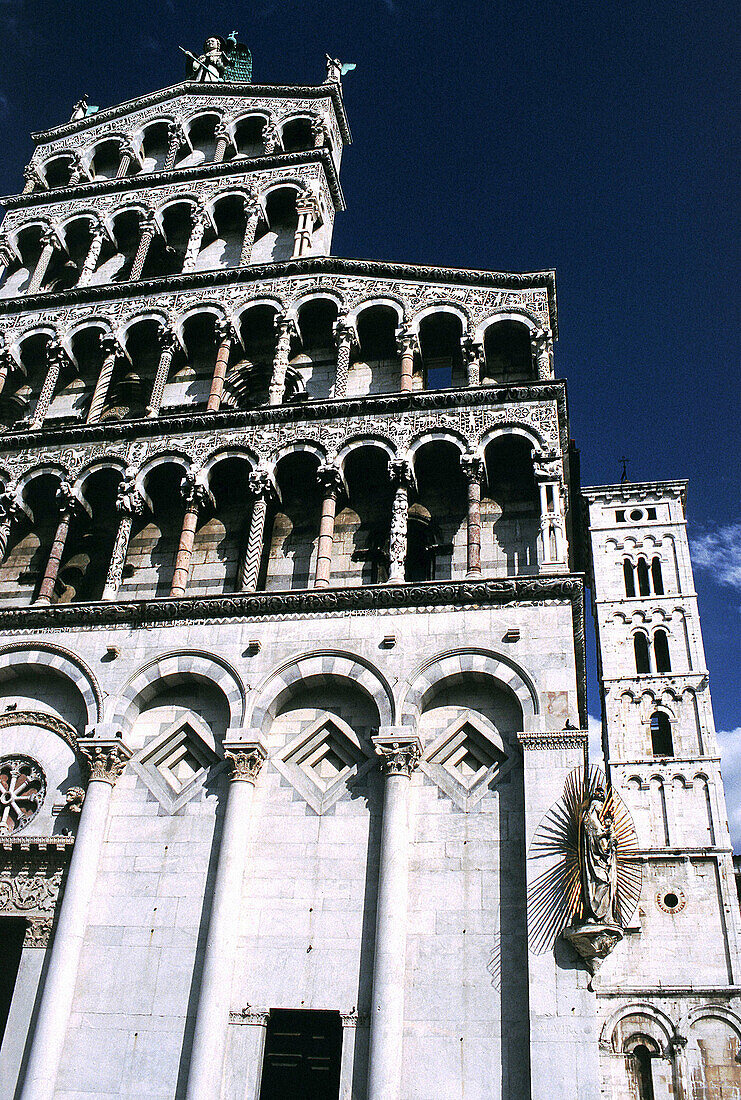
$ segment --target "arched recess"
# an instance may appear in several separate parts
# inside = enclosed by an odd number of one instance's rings
[[[79,749],[78,730],[57,715],[33,708],[8,711],[0,714],[0,758],[24,758],[41,770],[43,781],[34,785],[40,796],[33,813],[25,820],[14,812],[12,805],[3,807],[2,834],[16,836],[20,839],[61,834],[74,824],[74,815],[59,806],[65,802],[65,795],[72,789],[85,788],[89,765]]]
[[[341,680],[350,681],[375,703],[382,726],[394,725],[395,705],[391,687],[379,671],[362,658],[356,655],[333,650],[324,650],[300,656],[286,662],[268,676],[256,691],[246,726],[262,729],[268,725],[287,697],[303,686]]]
[[[116,730],[120,730],[124,737],[131,728],[139,713],[156,694],[164,689],[189,681],[200,681],[219,689],[225,698],[229,715],[229,728],[242,729],[246,695],[243,683],[235,669],[225,660],[203,653],[185,650],[158,656],[132,676],[123,689],[117,700],[113,700],[110,720]]]
[[[407,687],[402,696],[399,708],[401,724],[415,728],[427,701],[444,684],[451,685],[470,675],[489,677],[514,694],[519,702],[525,727],[540,710],[537,691],[530,677],[510,660],[487,650],[474,648],[461,648],[430,659],[409,679]]]
[[[100,720],[103,704],[102,691],[93,673],[80,658],[59,647],[43,642],[33,643],[20,642],[6,644],[0,651],[0,682],[22,676],[24,670],[32,674],[42,673],[46,670],[70,685],[80,703],[83,720],[80,724],[85,729],[91,729]]]
[[[668,1056],[671,1048],[671,1041],[676,1033],[675,1027],[670,1017],[650,1003],[636,1002],[617,1009],[604,1023],[600,1038],[600,1046],[603,1051],[618,1054],[625,1052],[627,1044],[638,1037],[651,1040],[658,1048],[662,1055]]]

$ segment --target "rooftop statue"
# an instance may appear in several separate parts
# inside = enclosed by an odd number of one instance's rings
[[[338,59],[334,59],[328,54],[325,55],[326,61],[327,75],[324,83],[340,83],[342,76],[356,68],[356,63],[343,63]]]
[[[70,121],[76,121],[98,112],[99,107],[88,105],[88,95],[86,92],[79,101],[74,106]]]
[[[249,49],[237,41],[237,32],[233,30],[227,38],[212,35],[205,41],[202,54],[197,57],[189,51],[179,47],[188,60],[186,71],[186,79],[206,83],[227,81],[234,82],[250,83],[252,75],[252,61]]]

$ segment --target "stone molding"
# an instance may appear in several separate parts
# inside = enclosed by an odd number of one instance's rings
[[[518,741],[524,750],[562,750],[574,749],[585,750],[588,744],[588,731],[566,729],[561,731],[545,732],[531,731],[517,733]]]

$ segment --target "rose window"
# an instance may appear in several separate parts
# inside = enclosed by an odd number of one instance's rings
[[[46,780],[41,768],[28,757],[14,756],[0,759],[0,835],[8,835],[18,831],[28,824],[35,817],[42,805],[46,789]]]

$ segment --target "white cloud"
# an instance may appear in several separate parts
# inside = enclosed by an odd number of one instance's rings
[[[690,543],[693,563],[695,567],[709,574],[717,584],[735,588],[741,590],[741,523],[733,523],[722,526],[710,528],[691,538]]]
[[[716,732],[722,759],[722,770],[729,818],[729,822],[732,842],[735,850],[741,850],[741,726],[733,730]]]

